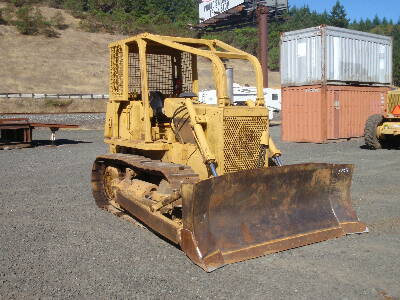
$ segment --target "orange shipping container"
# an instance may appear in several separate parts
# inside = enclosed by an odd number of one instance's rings
[[[282,141],[323,143],[329,140],[357,137],[363,136],[364,126],[367,119],[370,115],[384,112],[384,105],[386,94],[391,88],[388,87],[341,86],[331,85],[315,85],[311,86],[288,87],[282,89]]]

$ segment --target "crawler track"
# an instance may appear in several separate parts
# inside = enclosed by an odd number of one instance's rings
[[[172,189],[179,189],[182,183],[195,183],[199,181],[198,175],[189,167],[184,165],[162,162],[158,160],[153,160],[143,156],[128,154],[108,154],[97,157],[93,165],[92,172],[92,189],[96,204],[100,208],[110,212],[115,215],[137,225],[140,225],[129,213],[112,205],[107,198],[104,191],[103,182],[103,177],[106,166],[113,166],[123,170],[127,168],[147,174],[152,177],[164,178],[170,185]]]

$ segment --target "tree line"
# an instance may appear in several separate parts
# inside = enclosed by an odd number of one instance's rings
[[[80,19],[80,26],[82,30],[93,32],[104,32],[131,35],[146,31],[160,34],[186,36],[196,36],[197,32],[191,30],[189,25],[198,23],[198,0],[59,0],[6,0],[8,3],[7,7],[0,9],[0,24],[16,25],[19,31],[24,34],[43,34],[54,37],[59,35],[58,31],[66,27],[61,16],[55,16],[49,20],[43,17],[38,10],[33,8],[32,5],[39,4],[68,10],[72,15]],[[279,47],[280,33],[324,24],[390,36],[394,39],[393,59],[394,65],[393,73],[395,85],[400,85],[400,20],[390,20],[376,16],[372,19],[366,18],[350,21],[343,5],[339,1],[328,11],[321,13],[311,10],[309,6],[299,7],[291,7],[283,17],[278,20],[271,19],[269,25],[269,70],[279,71]],[[215,33],[205,31],[202,37],[220,39],[255,55],[258,47],[257,29],[254,25],[241,28],[223,31]]]
[[[344,6],[338,1],[329,12],[325,11],[322,14],[311,10],[308,6],[300,7],[291,7],[282,20],[271,21],[269,25],[269,69],[275,71],[279,71],[280,41],[280,34],[284,32],[322,25],[323,24],[389,36],[393,36],[393,74],[394,84],[400,87],[400,17],[395,24],[394,20],[381,19],[376,15],[372,20],[368,18],[357,20],[351,22],[347,16]],[[258,41],[257,28],[253,27],[246,27],[228,31],[206,34],[206,38],[213,38],[220,39],[235,46],[253,54],[257,54]]]

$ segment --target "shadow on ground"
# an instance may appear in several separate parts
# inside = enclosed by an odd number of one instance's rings
[[[88,144],[92,143],[92,142],[76,140],[64,139],[58,139],[53,142],[52,142],[49,140],[36,140],[32,141],[32,145],[33,147],[44,146],[58,146],[67,145],[84,144]]]

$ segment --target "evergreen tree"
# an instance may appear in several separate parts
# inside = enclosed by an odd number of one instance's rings
[[[366,25],[366,24],[363,19],[362,17],[358,23],[358,30],[362,31],[366,31],[367,30]]]
[[[347,18],[347,14],[343,5],[342,6],[339,0],[338,0],[334,6],[333,6],[331,11],[330,14],[330,21],[331,25],[339,27],[347,28],[349,24],[349,19]]]
[[[368,17],[365,22],[365,31],[370,31],[374,26],[372,22]]]
[[[356,20],[354,20],[349,24],[348,28],[350,29],[357,30],[361,30],[360,25]]]
[[[392,33],[393,39],[394,37],[393,48],[393,81],[396,86],[400,86],[400,24],[394,26]]]
[[[381,24],[381,21],[378,15],[375,15],[374,20],[373,18],[372,24],[375,26],[377,26]]]
[[[328,12],[325,9],[324,12],[318,16],[319,20],[319,23],[322,24],[330,24],[330,20]]]

